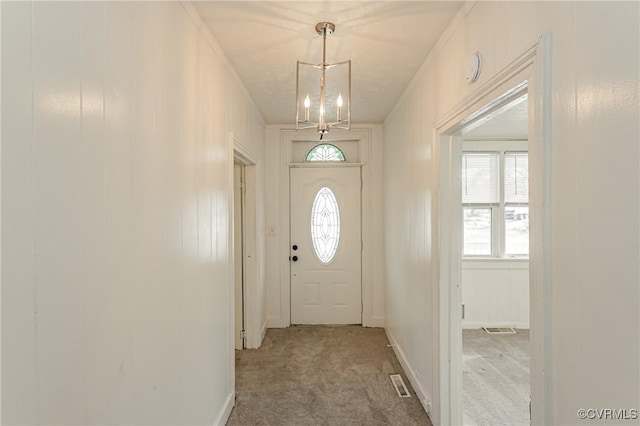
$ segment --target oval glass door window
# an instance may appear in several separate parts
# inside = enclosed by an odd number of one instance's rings
[[[322,187],[318,192],[312,205],[311,218],[311,235],[315,254],[322,264],[329,264],[334,257],[338,247],[340,235],[340,218],[339,209],[336,197],[331,189],[327,187]]]

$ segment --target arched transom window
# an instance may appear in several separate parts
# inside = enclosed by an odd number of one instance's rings
[[[343,152],[337,147],[331,144],[319,144],[312,148],[307,155],[305,161],[308,162],[332,162],[330,161],[342,162],[346,161]]]

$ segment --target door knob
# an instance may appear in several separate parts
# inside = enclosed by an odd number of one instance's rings
[[[292,256],[291,260],[295,262],[299,259],[298,258],[297,256]]]

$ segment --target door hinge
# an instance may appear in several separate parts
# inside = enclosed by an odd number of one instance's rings
[[[246,189],[246,185],[244,181],[241,181],[240,184],[240,191],[244,192]]]
[[[242,330],[241,333],[241,339],[246,339],[246,330]]]
[[[462,304],[462,319],[465,319],[465,304]]]
[[[362,252],[364,248],[363,241],[364,240],[361,240],[361,250]]]

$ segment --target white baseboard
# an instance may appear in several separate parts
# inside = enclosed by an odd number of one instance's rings
[[[261,327],[261,329],[257,332],[249,334],[250,339],[247,340],[247,349],[256,349],[261,347],[267,330],[267,321],[265,320]]]
[[[213,424],[215,426],[224,426],[226,423],[230,415],[234,405],[235,401],[235,393],[231,392],[226,401],[221,412],[217,417]]]
[[[462,329],[479,329],[483,327],[512,327],[518,329],[530,329],[530,323],[506,322],[490,322],[472,321],[468,321],[462,320]]]
[[[279,317],[267,317],[267,328],[284,328],[282,325],[281,318]]]
[[[394,352],[411,384],[425,412],[430,416],[431,404],[432,398],[427,395],[427,394],[415,375],[402,349],[398,344],[389,329],[385,328],[388,339],[393,348]]]
[[[267,325],[268,323],[266,319],[262,326],[262,329],[260,335],[260,341],[258,346],[259,348],[262,344],[262,343],[264,340],[267,330]]]
[[[371,317],[369,327],[378,328],[384,328],[385,324],[385,322],[384,317]]]

